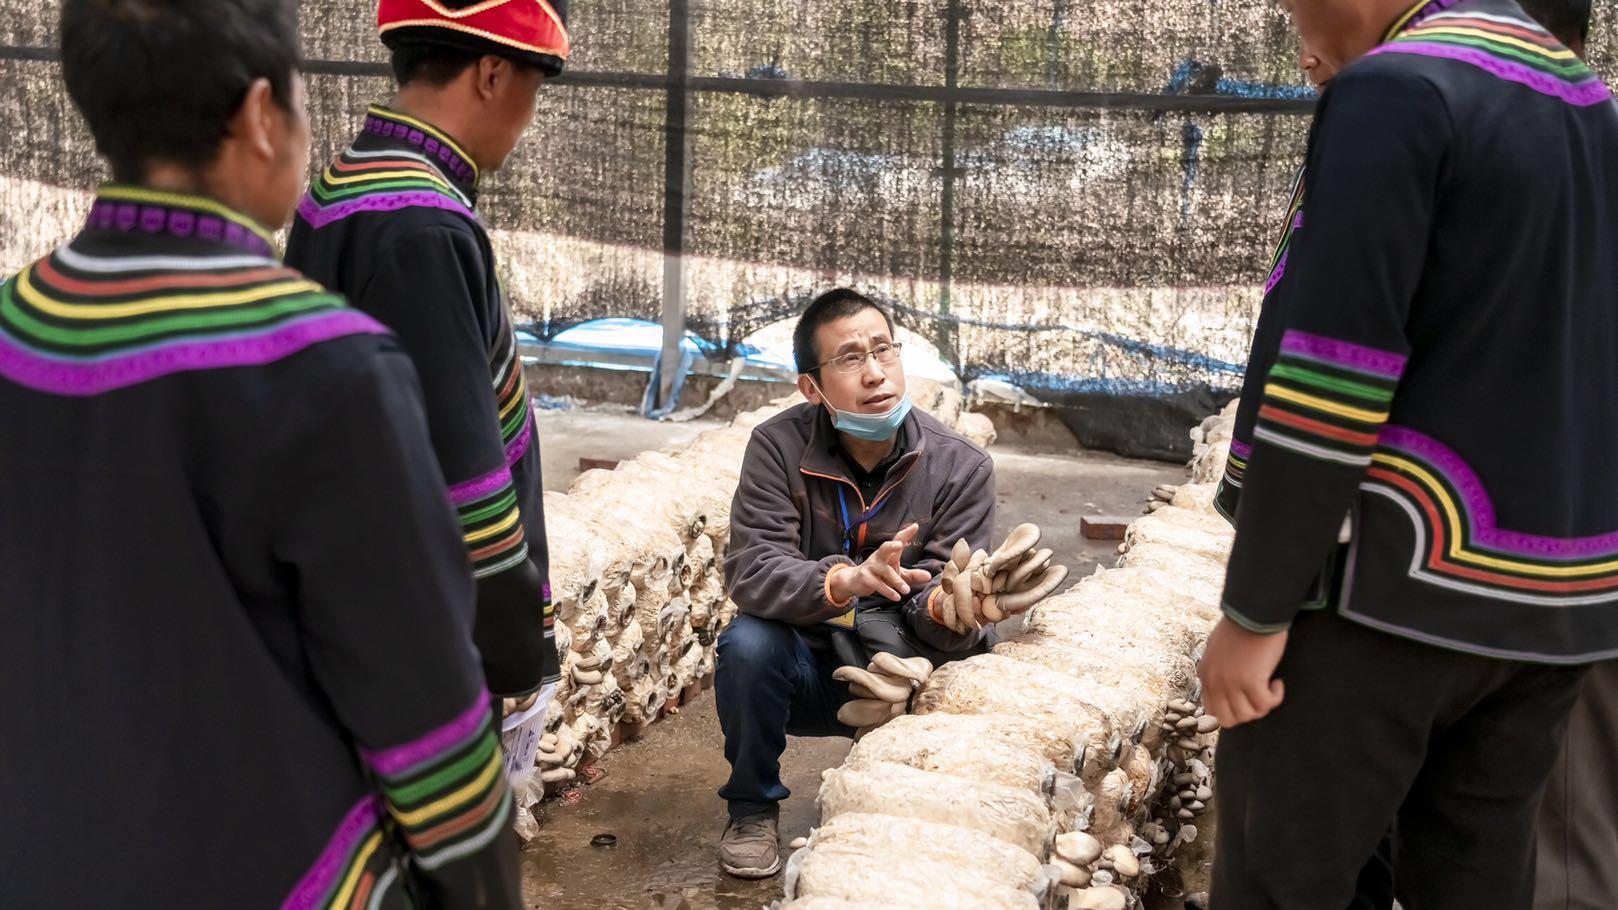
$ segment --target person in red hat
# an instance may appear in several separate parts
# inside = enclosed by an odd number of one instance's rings
[[[313,183],[301,203],[288,245],[286,260],[392,330],[412,360],[422,386],[433,447],[461,526],[478,597],[474,635],[489,690],[510,708],[547,697],[560,672],[552,628],[538,439],[511,318],[487,231],[476,209],[480,177],[502,166],[535,115],[538,89],[562,70],[570,48],[563,0],[380,0],[377,23],[399,87],[388,105],[370,107],[358,138]]]

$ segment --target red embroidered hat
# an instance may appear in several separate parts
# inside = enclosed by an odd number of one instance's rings
[[[553,77],[561,72],[570,51],[570,38],[565,24],[566,0],[379,0],[378,23],[383,43],[391,49],[405,43],[435,43],[507,57],[540,67]]]

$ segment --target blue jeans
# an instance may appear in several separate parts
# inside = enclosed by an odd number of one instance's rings
[[[785,749],[787,736],[852,736],[855,731],[836,720],[836,712],[850,697],[846,684],[833,679],[834,657],[816,655],[792,625],[742,614],[720,635],[717,647],[715,701],[725,741],[725,754],[733,773],[718,795],[728,802],[731,818],[772,811],[791,794],[781,781],[779,759]]]

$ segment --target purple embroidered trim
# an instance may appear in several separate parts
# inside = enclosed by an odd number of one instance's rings
[[[1284,353],[1324,362],[1329,364],[1396,380],[1402,375],[1407,361],[1407,356],[1289,329],[1284,335],[1280,349]]]
[[[1448,59],[1473,65],[1501,79],[1522,85],[1542,94],[1560,99],[1572,106],[1586,107],[1602,103],[1613,98],[1609,88],[1596,77],[1580,83],[1571,83],[1523,65],[1506,61],[1479,50],[1418,41],[1401,41],[1374,49],[1370,54],[1399,53]]]
[[[1264,292],[1265,296],[1269,295],[1284,277],[1290,250],[1285,250],[1265,285]]]
[[[272,246],[253,230],[236,221],[211,213],[175,206],[97,199],[92,205],[87,223],[87,228],[128,233],[137,232],[153,236],[160,234],[181,239],[197,239],[230,245],[249,253],[270,257],[275,253]]]
[[[524,457],[535,433],[534,424],[534,414],[530,404],[527,410],[523,427],[515,438],[506,447],[507,462],[508,467],[514,465]]]
[[[1380,429],[1379,443],[1381,447],[1415,456],[1437,470],[1462,499],[1472,542],[1500,552],[1557,560],[1577,560],[1618,555],[1618,532],[1579,538],[1561,538],[1521,533],[1498,528],[1492,501],[1482,480],[1460,455],[1436,439],[1413,429],[1389,424]]]
[[[373,768],[384,776],[395,777],[419,765],[434,760],[459,747],[479,733],[490,720],[490,695],[485,689],[478,694],[471,707],[447,723],[417,739],[402,745],[378,751],[360,750]]]
[[[99,360],[69,361],[46,356],[24,346],[0,330],[0,375],[21,385],[46,393],[83,397],[141,383],[173,373],[265,364],[280,360],[317,343],[353,334],[387,334],[386,328],[359,311],[344,309],[318,313],[279,325],[270,330],[176,341],[134,351],[124,351]]]
[[[299,204],[299,214],[312,228],[320,229],[358,213],[390,212],[413,207],[435,208],[455,212],[477,222],[477,215],[458,201],[446,195],[425,191],[409,191],[409,192],[369,195],[322,208],[309,194]]]
[[[451,502],[458,507],[481,500],[502,489],[512,485],[513,481],[509,466],[503,466],[495,471],[483,476],[454,485],[449,488]]]
[[[1250,459],[1252,452],[1252,446],[1239,440],[1232,438],[1230,445],[1230,453],[1244,460]]]
[[[365,132],[384,137],[403,140],[421,149],[430,158],[442,165],[450,175],[468,184],[476,183],[478,175],[476,167],[448,145],[441,142],[436,138],[411,125],[391,120],[373,113],[368,115],[363,128]]]
[[[281,905],[282,910],[312,910],[323,907],[356,848],[369,833],[377,829],[381,813],[378,796],[371,794],[361,799],[345,816],[314,863]]]

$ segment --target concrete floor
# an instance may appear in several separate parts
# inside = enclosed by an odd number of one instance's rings
[[[596,910],[756,910],[781,897],[780,877],[762,882],[739,882],[719,872],[714,854],[726,813],[715,793],[728,774],[711,691],[648,730],[644,738],[613,751],[600,763],[606,777],[578,791],[575,801],[551,801],[539,807],[540,835],[524,851],[525,893],[530,908],[587,907]],[[1007,443],[990,449],[996,463],[998,496],[997,538],[1025,520],[1041,525],[1045,540],[1079,577],[1116,558],[1116,542],[1083,540],[1078,528],[1081,515],[1138,515],[1147,494],[1156,484],[1184,482],[1185,470],[1175,465],[1127,460],[1109,455]],[[577,472],[579,458],[627,459],[641,450],[681,444],[717,423],[659,424],[641,420],[625,411],[595,408],[540,413],[547,489],[564,489]],[[792,739],[782,761],[783,780],[795,795],[783,807],[781,831],[784,845],[819,822],[814,800],[821,770],[838,765],[850,746],[847,740]],[[617,838],[616,847],[592,847],[590,838],[608,832]]]

